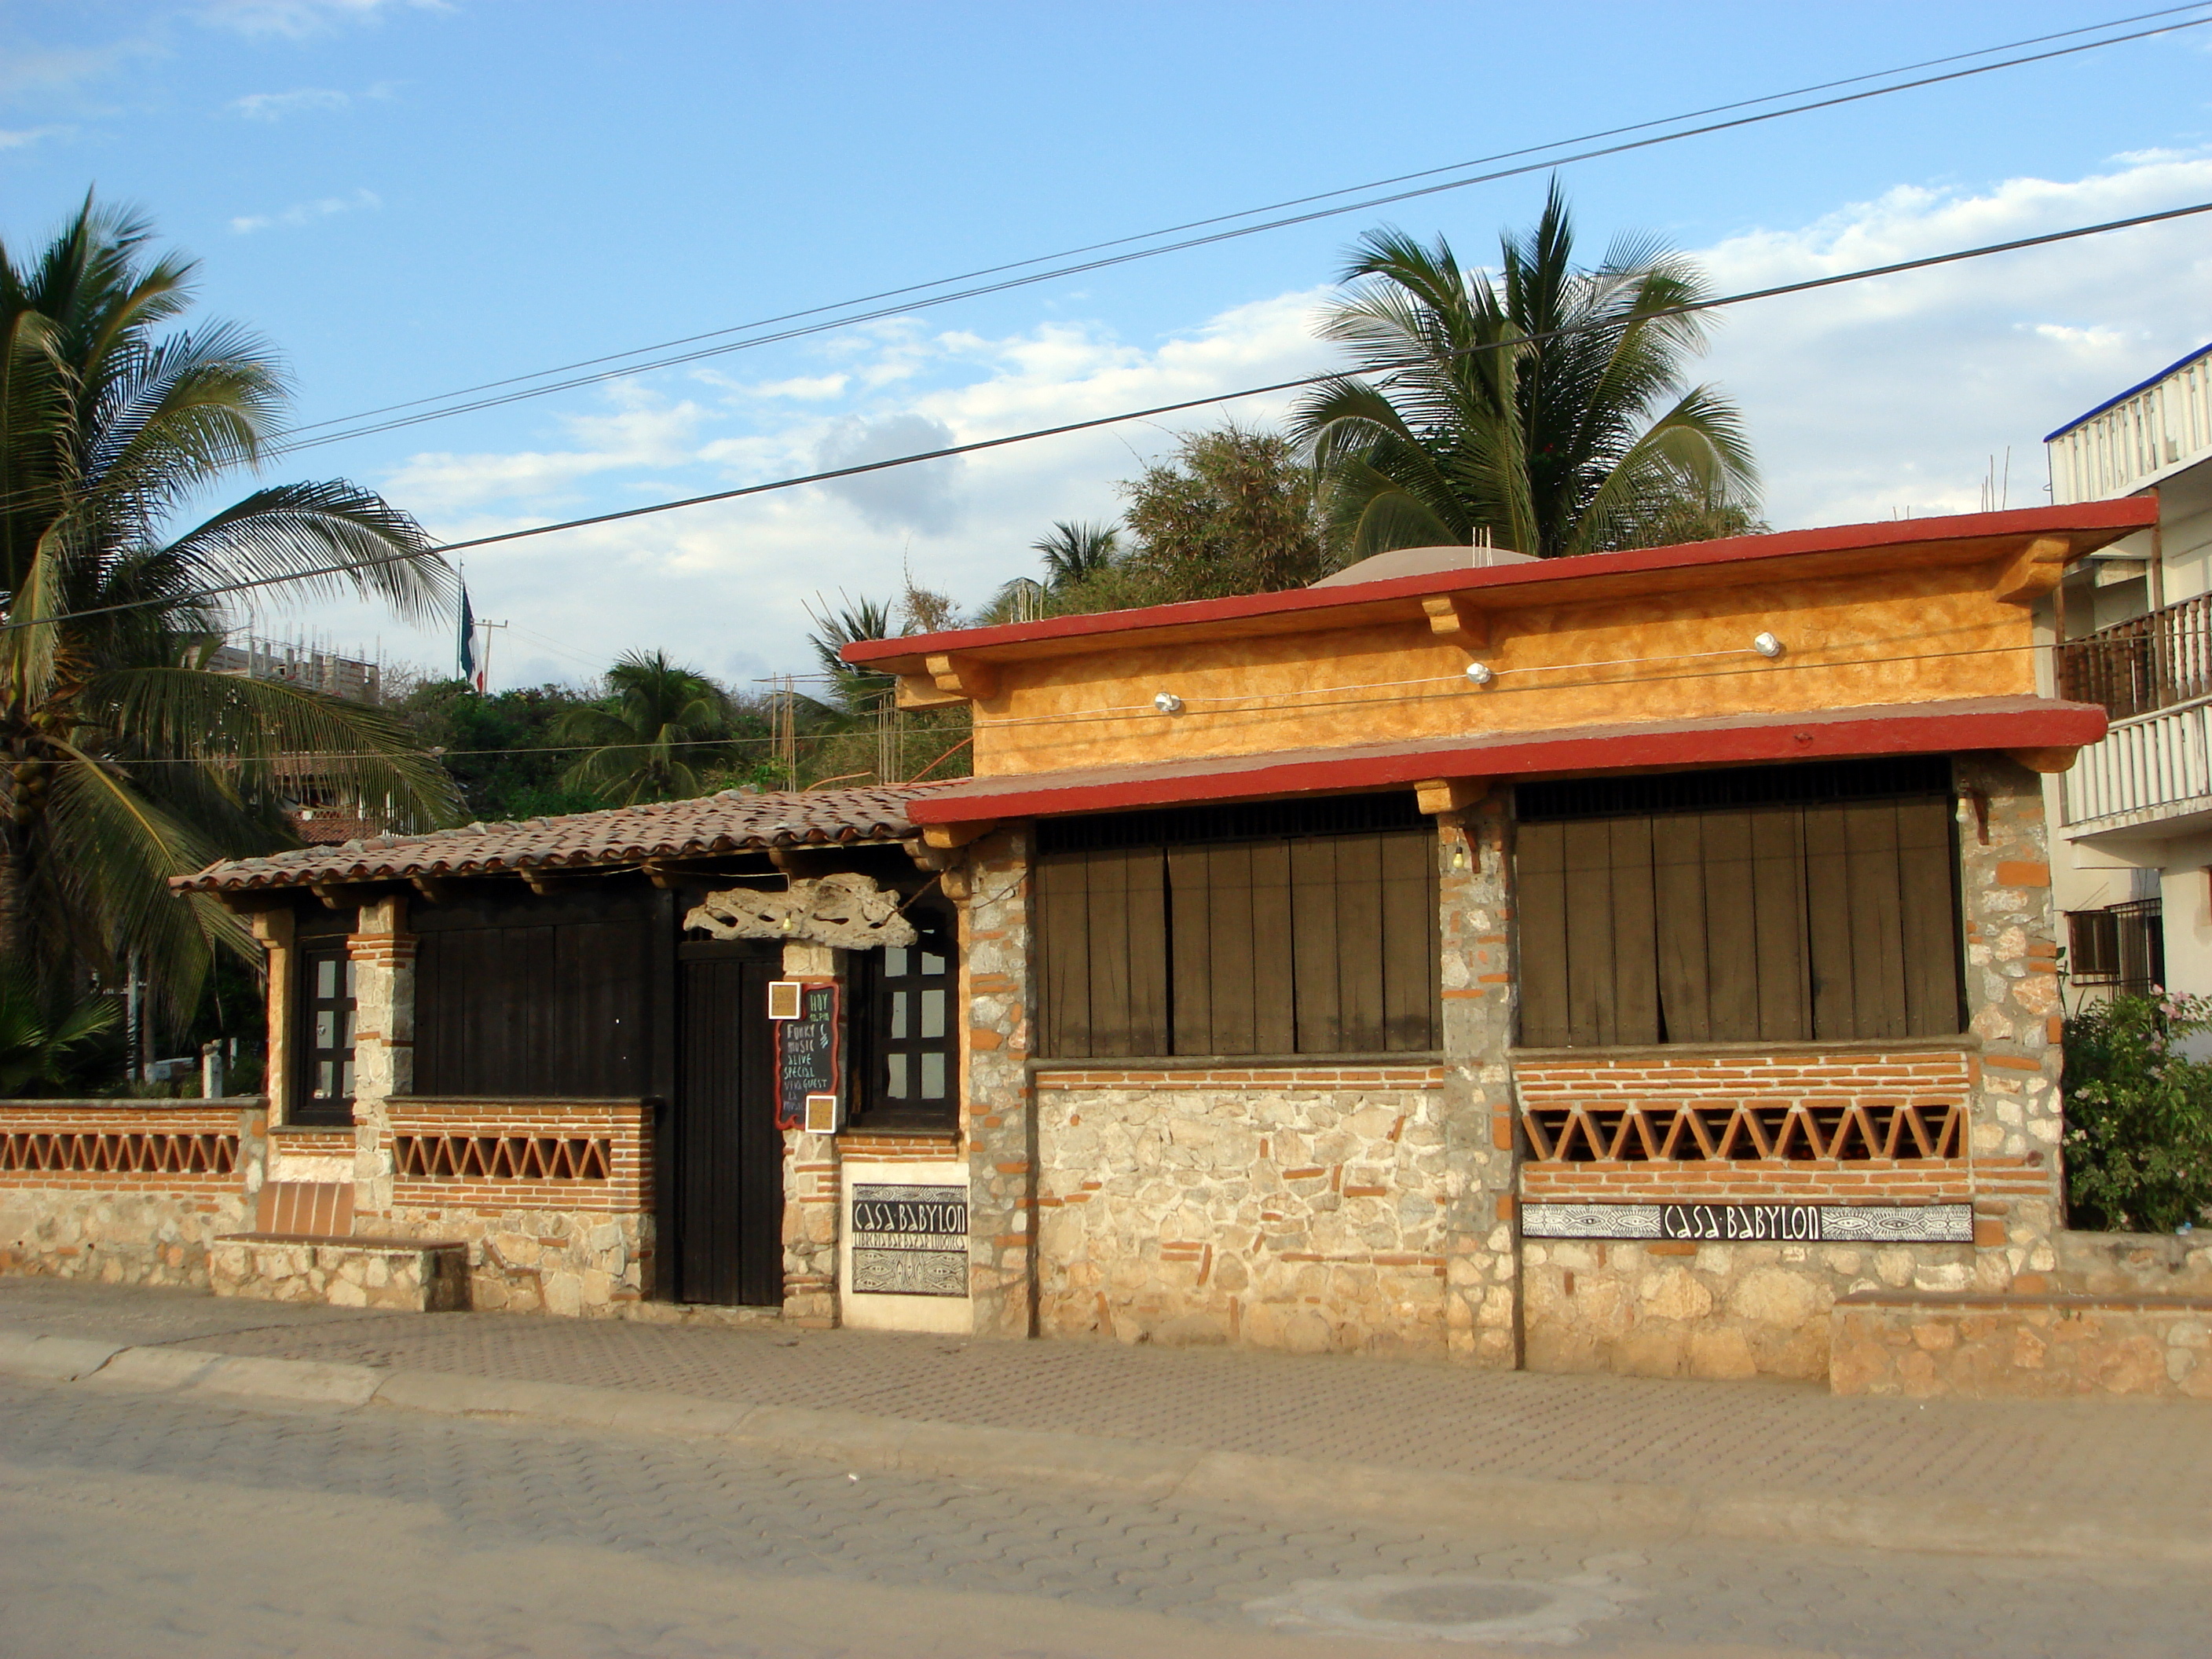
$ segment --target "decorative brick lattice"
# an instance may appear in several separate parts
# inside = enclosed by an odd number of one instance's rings
[[[1522,1119],[1534,1161],[1553,1163],[1765,1160],[1912,1161],[1954,1159],[1962,1157],[1967,1112],[1964,1103],[1721,1104],[1669,1102],[1537,1108],[1524,1110]]]
[[[394,1136],[396,1173],[400,1178],[534,1182],[605,1182],[610,1180],[614,1149],[609,1137],[553,1137],[518,1134],[461,1135],[402,1133]]]
[[[200,1133],[134,1130],[111,1132],[12,1132],[0,1134],[0,1174],[100,1174],[149,1176],[228,1176],[237,1172],[240,1141],[237,1133]]]

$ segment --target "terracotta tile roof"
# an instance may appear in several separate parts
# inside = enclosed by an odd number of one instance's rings
[[[406,836],[375,835],[331,846],[311,846],[265,857],[222,862],[171,884],[182,891],[228,890],[435,876],[463,876],[551,867],[581,866],[797,846],[892,841],[915,834],[906,803],[938,785],[920,784],[752,794],[728,793],[707,798]]]

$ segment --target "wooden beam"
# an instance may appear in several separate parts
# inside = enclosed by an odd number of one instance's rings
[[[1469,648],[1486,647],[1490,641],[1490,619],[1488,612],[1466,599],[1457,596],[1437,596],[1420,601],[1432,633]]]
[[[933,678],[921,675],[903,675],[897,679],[896,706],[902,709],[918,710],[951,706],[968,702],[968,696],[963,692],[940,690]]]
[[[1994,597],[2001,602],[2031,605],[2059,586],[2071,550],[2071,542],[2064,537],[2038,538],[1999,568],[1993,587]]]
[[[459,896],[460,889],[457,883],[445,878],[419,874],[410,878],[412,886],[426,900],[434,904],[453,902]]]
[[[934,654],[925,657],[925,665],[937,690],[971,700],[986,700],[995,695],[998,684],[996,670],[992,665],[973,657]]]
[[[927,848],[945,850],[963,847],[988,834],[999,826],[996,820],[978,820],[951,823],[929,823],[923,826],[923,842]]]
[[[2009,757],[2027,769],[2039,774],[2052,775],[2063,773],[2070,769],[2075,763],[2079,750],[2071,747],[2014,749],[2007,751]]]
[[[365,905],[390,890],[390,884],[349,884],[319,882],[310,884],[310,890],[326,908],[333,911]]]
[[[1492,781],[1486,777],[1426,780],[1414,784],[1419,811],[1430,815],[1462,810],[1479,802],[1488,793]]]

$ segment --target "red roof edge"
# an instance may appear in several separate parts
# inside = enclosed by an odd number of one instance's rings
[[[2153,497],[2132,497],[2000,512],[1831,526],[1419,575],[1324,588],[1303,588],[858,642],[842,647],[842,658],[855,665],[930,653],[951,653],[1004,645],[1354,605],[1385,599],[1611,574],[1699,567],[1814,554],[2067,531],[2126,532],[2156,524],[2159,506]]]
[[[2095,705],[2024,698],[1713,720],[1588,732],[1494,736],[1373,749],[1224,757],[1211,764],[1176,762],[1072,775],[1055,783],[1052,774],[970,779],[910,805],[916,823],[948,823],[1124,810],[1313,793],[1406,787],[1431,779],[1606,772],[2008,749],[2077,748],[2100,740],[2109,727],[2106,710]]]

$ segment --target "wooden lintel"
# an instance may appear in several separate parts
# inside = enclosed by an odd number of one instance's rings
[[[2064,537],[2038,538],[1999,568],[1993,586],[1994,597],[2002,603],[2032,604],[2058,586],[2071,550],[2070,542]]]
[[[1415,783],[1419,811],[1429,815],[1462,810],[1480,801],[1489,792],[1492,780],[1480,777],[1428,780]]]
[[[2078,756],[2079,750],[2071,746],[2030,749],[2016,749],[2007,751],[2010,757],[2030,770],[2041,774],[2051,775],[2064,773],[2072,768]]]
[[[965,692],[941,690],[933,678],[926,675],[902,675],[897,679],[896,706],[901,709],[917,710],[952,706],[969,701]]]
[[[460,889],[458,884],[447,878],[417,873],[410,878],[412,886],[425,899],[434,905],[451,902],[459,896]]]
[[[375,885],[367,884],[319,882],[310,884],[310,890],[325,908],[333,911],[360,907],[377,896],[381,890]]]
[[[1489,643],[1489,613],[1468,599],[1458,596],[1437,596],[1420,601],[1432,633],[1471,648],[1486,647]]]
[[[996,820],[977,820],[951,823],[929,823],[923,826],[923,842],[927,848],[947,850],[963,847],[988,834],[999,826]]]
[[[559,889],[573,887],[590,878],[593,872],[555,870],[526,867],[517,872],[532,895],[544,896]]]
[[[986,700],[995,695],[998,677],[992,665],[971,657],[934,653],[925,658],[925,665],[937,690],[969,700]]]

